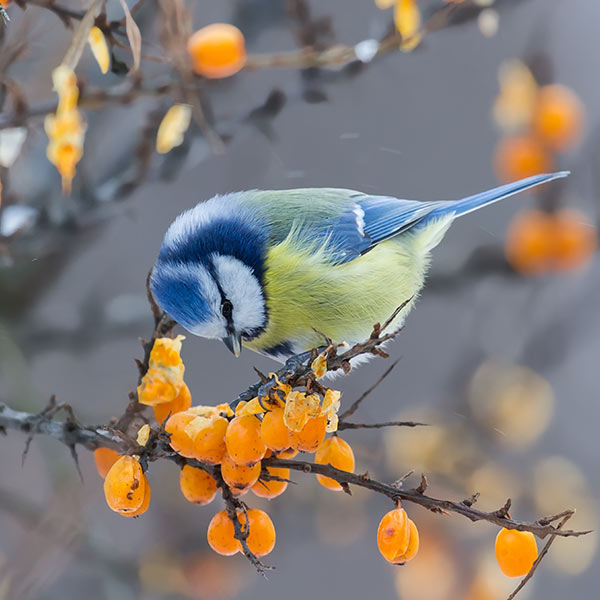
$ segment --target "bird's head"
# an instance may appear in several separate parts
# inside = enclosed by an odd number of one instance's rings
[[[222,212],[224,197],[217,197],[180,215],[168,229],[150,277],[151,291],[158,305],[170,316],[191,333],[202,337],[222,339],[226,345],[237,357],[240,353],[242,340],[251,340],[262,332],[266,325],[267,314],[263,285],[265,244],[266,240],[262,227],[253,217],[242,210]]]

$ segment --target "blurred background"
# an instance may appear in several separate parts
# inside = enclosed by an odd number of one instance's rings
[[[356,414],[357,420],[372,422],[397,418],[426,421],[430,428],[346,432],[357,456],[357,471],[391,482],[411,469],[428,474],[431,495],[459,499],[480,491],[479,507],[491,511],[513,498],[512,517],[530,520],[568,508],[577,508],[572,529],[598,529],[598,425],[600,413],[597,373],[600,348],[600,265],[594,252],[599,213],[600,87],[597,27],[600,4],[586,0],[421,1],[416,4],[428,28],[417,46],[371,59],[378,40],[394,35],[393,2],[366,0],[256,0],[187,2],[190,31],[217,22],[233,23],[243,32],[250,61],[310,46],[318,50],[363,43],[343,66],[244,69],[231,78],[194,80],[209,127],[193,122],[180,145],[164,156],[154,152],[155,131],[168,108],[183,97],[155,91],[177,79],[170,65],[143,57],[139,87],[126,72],[133,62],[124,36],[113,48],[112,72],[102,75],[88,47],[77,68],[87,136],[70,197],[62,195],[60,176],[47,158],[43,116],[56,108],[51,75],[73,38],[69,10],[81,16],[81,2],[16,1],[5,7],[11,21],[0,29],[0,400],[15,409],[37,412],[53,393],[72,406],[83,424],[103,423],[122,413],[137,377],[134,359],[141,354],[138,338],[151,335],[152,321],[145,299],[145,280],[168,224],[178,213],[218,193],[250,188],[339,187],[424,200],[457,198],[545,168],[570,169],[573,175],[534,194],[523,194],[458,221],[435,251],[429,285],[390,352],[400,364]],[[10,431],[0,437],[0,599],[109,598],[269,599],[394,597],[404,600],[501,600],[517,583],[502,576],[493,557],[494,526],[405,506],[422,533],[419,557],[404,567],[389,567],[376,550],[376,528],[390,501],[356,489],[351,497],[321,488],[311,476],[295,472],[286,494],[271,501],[248,497],[250,505],[267,509],[277,527],[277,546],[266,562],[277,567],[265,580],[240,555],[227,559],[213,554],[206,544],[206,528],[220,501],[203,508],[191,505],[180,495],[176,465],[153,463],[149,473],[153,492],[151,510],[140,519],[123,519],[107,508],[91,453],[80,449],[83,485],[65,446],[37,436],[22,468],[23,434]],[[187,337],[182,353],[194,404],[228,402],[255,380],[252,367],[271,371],[276,363],[247,351],[236,361],[222,344]],[[599,586],[596,532],[582,539],[559,539],[520,598],[593,598]],[[147,56],[165,56],[165,4],[148,0],[134,12]],[[389,363],[378,359],[338,382],[346,407],[379,377]],[[540,125],[539,102],[545,92],[555,116]],[[122,19],[121,4],[107,1],[107,20]]]

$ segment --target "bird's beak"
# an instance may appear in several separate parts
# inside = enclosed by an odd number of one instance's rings
[[[236,356],[234,357],[239,357],[241,353],[242,348],[241,341],[241,335],[235,332],[230,334],[226,337],[222,338],[224,343],[229,350]]]

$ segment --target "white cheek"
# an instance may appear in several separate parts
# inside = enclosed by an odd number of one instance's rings
[[[260,283],[249,267],[234,257],[215,254],[212,259],[221,286],[225,295],[232,303],[234,308],[233,317],[236,330],[241,331],[263,327],[265,319],[265,302]]]

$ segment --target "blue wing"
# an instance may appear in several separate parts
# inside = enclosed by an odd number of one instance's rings
[[[357,193],[352,194],[349,199],[353,201],[343,214],[335,220],[328,230],[330,243],[336,262],[341,263],[349,262],[368,251],[378,244],[428,221],[446,216],[458,217],[490,204],[554,179],[567,176],[569,172],[556,172],[558,173],[538,175],[455,201],[422,202],[381,196],[373,196]]]

